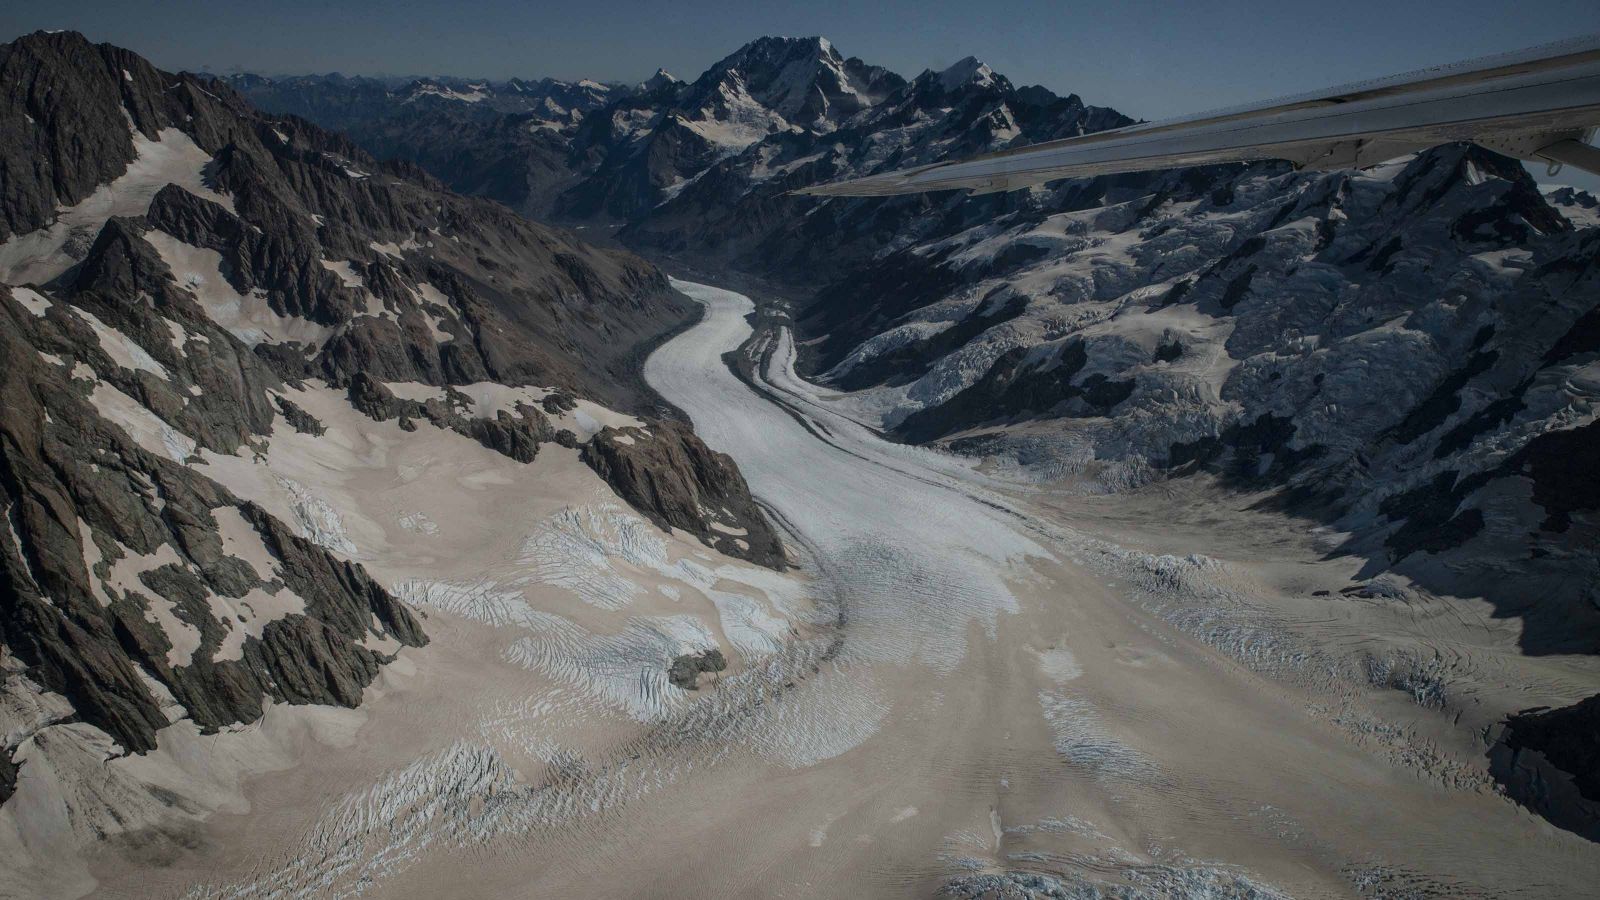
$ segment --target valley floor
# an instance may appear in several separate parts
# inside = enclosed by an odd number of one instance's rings
[[[646,380],[689,415],[709,446],[731,454],[800,555],[808,603],[793,600],[795,580],[729,567],[696,582],[717,603],[723,635],[741,650],[787,634],[684,702],[633,690],[623,636],[593,652],[537,644],[558,624],[509,602],[499,619],[440,584],[406,597],[428,611],[429,647],[410,651],[334,737],[297,737],[298,765],[250,780],[241,810],[213,816],[179,850],[130,868],[137,845],[107,850],[92,869],[113,896],[684,897],[1042,896],[1059,897],[1582,896],[1600,882],[1600,849],[1510,803],[1492,788],[1481,734],[1505,709],[1579,698],[1600,690],[1600,669],[1587,660],[1521,657],[1513,622],[1492,619],[1473,602],[1409,594],[1394,600],[1342,596],[1360,561],[1323,557],[1328,538],[1194,483],[1122,497],[1077,496],[1017,483],[945,454],[884,442],[795,375],[788,335],[767,336],[757,393],[722,361],[751,336],[749,299],[735,293],[680,281],[678,287],[707,306],[706,318],[648,359]],[[786,620],[735,600],[740,584],[758,587]],[[649,565],[678,578],[687,548],[674,546]],[[653,594],[633,611],[669,618],[674,605]]]

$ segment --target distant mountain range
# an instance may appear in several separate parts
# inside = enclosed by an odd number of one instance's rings
[[[555,127],[576,124],[585,114],[646,87],[611,83],[607,84],[586,80],[570,82],[553,79],[492,81],[444,77],[368,77],[331,73],[323,75],[267,76],[243,74],[226,77],[226,81],[261,104],[322,123],[331,128],[343,127],[391,112],[397,104],[463,104],[500,113],[535,115]],[[648,83],[672,77],[663,71]]]

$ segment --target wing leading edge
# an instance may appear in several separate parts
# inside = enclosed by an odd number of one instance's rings
[[[1065,178],[1241,161],[1284,159],[1298,167],[1318,170],[1364,166],[1443,143],[1469,140],[1507,155],[1600,173],[1600,151],[1586,142],[1600,122],[1600,34],[1549,45],[1261,103],[1016,148],[980,156],[799,189],[796,193],[831,196],[881,196],[953,189],[984,193],[1017,189]]]

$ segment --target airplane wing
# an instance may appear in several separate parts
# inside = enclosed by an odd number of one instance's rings
[[[1018,189],[1058,179],[1240,161],[1284,159],[1301,168],[1321,170],[1365,166],[1442,143],[1467,140],[1524,160],[1547,162],[1554,170],[1564,163],[1600,174],[1600,150],[1587,143],[1600,121],[1600,34],[1553,44],[1259,103],[1016,148],[969,158],[799,189],[796,193],[831,196],[881,196],[953,189],[984,193]]]

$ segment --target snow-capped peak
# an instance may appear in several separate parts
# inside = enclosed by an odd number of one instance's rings
[[[991,85],[994,81],[994,72],[988,65],[972,56],[968,56],[949,67],[938,75],[941,88],[948,91],[970,84],[982,87]]]
[[[789,123],[827,130],[842,117],[870,105],[881,90],[875,87],[882,74],[856,60],[845,60],[826,38],[817,37],[764,37],[750,42],[711,68],[695,84],[696,93],[714,97],[727,84],[737,83],[737,92],[745,93],[758,104],[774,112]]]
[[[651,91],[671,85],[681,84],[681,80],[663,68],[658,68],[652,76],[641,84],[642,90]]]
[[[408,102],[424,96],[434,96],[442,99],[468,103],[479,103],[489,96],[487,84],[480,83],[467,85],[463,91],[451,86],[427,81],[418,81],[411,88]]]

